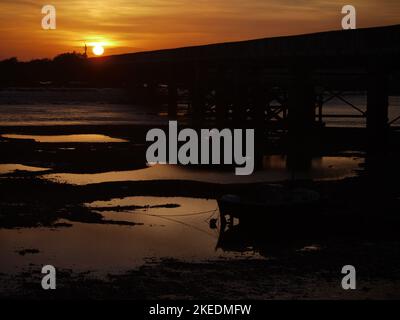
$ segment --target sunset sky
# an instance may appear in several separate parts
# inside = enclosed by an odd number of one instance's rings
[[[113,54],[174,47],[275,36],[341,29],[341,7],[346,4],[353,4],[357,10],[357,27],[363,27],[396,24],[400,23],[400,0],[358,0],[344,1],[320,0],[112,0],[0,0],[0,60],[14,56],[21,60],[36,58],[53,57],[61,52],[81,51],[85,42],[89,44],[100,42],[105,45],[105,54]],[[55,5],[57,12],[57,30],[42,30],[41,25],[42,16],[41,7],[47,4]]]

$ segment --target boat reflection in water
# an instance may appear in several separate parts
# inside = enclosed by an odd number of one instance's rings
[[[308,189],[289,189],[276,185],[264,186],[257,192],[239,195],[224,195],[218,201],[220,216],[219,224],[220,232],[217,247],[228,251],[242,251],[254,250],[256,246],[260,252],[270,253],[272,248],[277,246],[281,247],[302,246],[321,235],[319,231],[324,221],[324,217],[321,213],[321,200],[318,192]]]

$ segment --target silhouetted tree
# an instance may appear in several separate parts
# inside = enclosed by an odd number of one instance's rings
[[[87,59],[84,54],[74,52],[70,53],[64,53],[57,56],[53,59],[53,78],[56,82],[60,83],[65,84],[71,81],[83,81],[87,79],[87,74],[88,70],[87,65]]]
[[[106,57],[102,58],[91,59],[84,53],[71,52],[58,55],[52,59],[36,59],[26,62],[20,62],[16,57],[0,61],[0,86],[38,86],[45,82],[49,82],[55,85],[69,86],[82,85],[94,86],[98,87],[107,86],[120,86],[124,83],[129,82],[129,73],[124,65],[112,63],[112,59]]]

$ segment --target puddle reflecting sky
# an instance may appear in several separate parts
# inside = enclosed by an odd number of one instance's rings
[[[219,217],[216,200],[197,199],[177,197],[172,198],[164,197],[130,197],[106,202],[99,201],[87,205],[93,207],[163,205],[172,203],[181,205],[176,208],[154,208],[125,212],[106,211],[102,213],[105,219],[141,223],[143,225],[127,226],[75,223],[72,227],[55,229],[41,228],[10,230],[0,229],[0,252],[2,252],[2,262],[0,266],[0,272],[17,272],[31,263],[38,264],[52,264],[59,268],[71,268],[75,270],[89,270],[102,273],[124,271],[138,267],[145,263],[164,258],[174,258],[186,261],[203,261],[208,259],[229,258],[261,258],[258,254],[251,251],[246,253],[232,252],[225,252],[220,249],[216,249],[218,238],[218,230],[209,228],[209,217]],[[17,251],[23,249],[39,249],[39,254],[20,255]]]
[[[38,172],[50,170],[48,168],[44,168],[38,167],[28,166],[20,164],[0,164],[0,175],[12,173],[18,170],[20,171],[33,172]]]
[[[342,179],[356,175],[356,171],[364,161],[362,158],[355,157],[339,156],[331,157],[327,156],[313,159],[311,163],[311,169],[301,172],[302,171],[291,172],[286,167],[286,157],[275,155],[264,157],[263,170],[255,171],[251,176],[236,176],[233,172],[202,169],[191,167],[172,165],[157,165],[138,170],[109,172],[92,174],[50,174],[42,176],[46,179],[78,185],[96,183],[130,181],[159,180],[183,180],[198,181],[214,183],[243,183],[266,182],[275,182],[287,180],[292,178],[299,179],[330,180]]]
[[[62,135],[33,135],[11,134],[4,134],[0,136],[8,139],[25,139],[34,140],[35,142],[46,143],[107,143],[114,142],[112,143],[125,142],[129,142],[128,140],[109,137],[109,136],[98,134],[84,134]]]

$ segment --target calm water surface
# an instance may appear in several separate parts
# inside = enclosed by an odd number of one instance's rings
[[[303,171],[289,171],[286,166],[287,158],[284,156],[275,155],[273,156],[265,156],[262,170],[255,171],[252,175],[246,176],[236,176],[232,171],[222,171],[202,169],[175,165],[155,165],[144,169],[125,171],[119,171],[91,174],[73,174],[69,173],[51,174],[44,175],[43,178],[53,181],[79,185],[108,182],[137,181],[160,180],[180,180],[197,181],[213,183],[243,183],[266,182],[278,182],[293,179],[335,180],[355,176],[360,167],[364,162],[363,157],[343,156],[338,156],[314,158],[311,162],[311,169]]]
[[[0,229],[0,249],[2,260],[0,267],[0,272],[18,272],[32,264],[51,264],[59,268],[71,268],[75,270],[90,270],[102,273],[123,271],[135,268],[150,262],[156,262],[163,258],[173,258],[185,261],[203,261],[213,259],[263,258],[251,248],[246,252],[225,252],[217,247],[219,232],[215,229],[209,229],[209,219],[219,217],[216,200],[184,198],[180,197],[169,198],[165,197],[131,197],[121,199],[115,199],[106,202],[98,201],[86,205],[94,208],[99,207],[132,206],[149,206],[171,204],[179,204],[178,208],[149,208],[124,212],[108,211],[101,211],[105,219],[134,222],[139,224],[134,226],[125,226],[96,224],[74,223],[72,227],[55,229],[47,228],[41,228],[10,230]],[[40,251],[36,254],[19,255],[18,250],[34,248]]]
[[[0,164],[0,175],[9,174],[17,171],[32,172],[40,172],[49,170],[49,168],[36,167],[23,165],[21,164]]]
[[[61,135],[36,135],[14,134],[4,134],[0,136],[0,137],[8,139],[20,139],[33,140],[40,143],[113,143],[130,142],[124,139],[114,138],[105,135],[97,134],[83,134]]]

